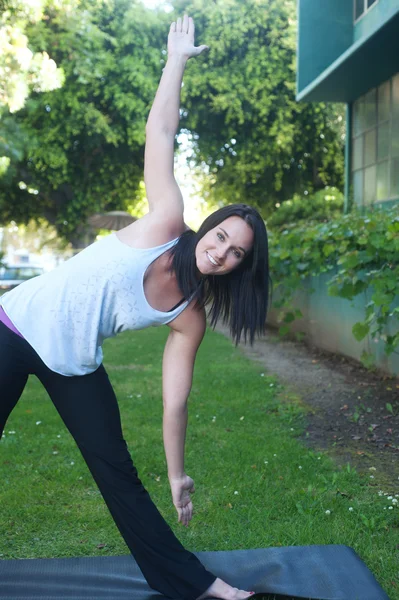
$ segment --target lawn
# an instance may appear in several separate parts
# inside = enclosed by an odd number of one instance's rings
[[[104,343],[104,362],[119,401],[124,435],[140,476],[155,502],[184,545],[194,551],[201,551],[326,544],[343,544],[352,547],[367,565],[390,597],[399,597],[398,565],[399,527],[398,498],[387,489],[379,489],[377,476],[361,475],[350,467],[338,468],[326,454],[308,451],[297,438],[304,430],[304,411],[299,402],[257,364],[250,362],[222,335],[209,330],[198,353],[189,405],[189,423],[186,447],[186,472],[194,478],[197,490],[193,497],[195,514],[189,528],[180,527],[171,499],[162,442],[161,364],[163,347],[168,331],[164,327],[125,333]],[[75,444],[39,381],[31,376],[22,397],[7,423],[0,447],[1,508],[0,519],[0,559],[118,555],[129,553]]]

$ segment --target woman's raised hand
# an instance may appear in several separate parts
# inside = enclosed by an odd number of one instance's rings
[[[192,18],[185,15],[183,19],[179,18],[171,24],[168,39],[168,57],[177,56],[181,56],[187,59],[194,56],[197,56],[205,50],[209,50],[209,46],[203,45],[195,47],[194,43],[195,29],[194,22]]]

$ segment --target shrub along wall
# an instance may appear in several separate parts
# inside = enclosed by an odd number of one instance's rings
[[[333,218],[338,218],[342,215],[344,207],[344,196],[336,187],[327,187],[315,193],[311,196],[307,196],[301,197],[298,193],[291,199],[275,206],[279,208],[268,218],[267,223],[269,228],[278,228],[289,223],[297,223],[301,220],[308,220],[325,222]]]
[[[353,336],[360,342],[369,334],[373,340],[384,342],[384,352],[388,355],[394,353],[399,354],[399,205],[388,210],[375,207],[361,214],[354,211],[346,215],[336,216],[328,221],[302,220],[271,226],[271,219],[267,222],[269,237],[270,259],[270,269],[273,282],[274,296],[273,307],[279,309],[280,334],[284,335],[290,331],[292,322],[302,317],[301,311],[294,306],[293,298],[305,279],[325,273],[332,274],[327,283],[328,295],[351,300],[366,290],[370,291],[369,300],[364,307],[364,319],[355,323],[352,329]],[[375,364],[372,353],[364,351],[361,356],[362,363],[369,368]]]

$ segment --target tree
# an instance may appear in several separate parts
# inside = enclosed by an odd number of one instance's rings
[[[55,89],[61,87],[63,80],[63,73],[46,52],[39,52],[33,53],[28,46],[28,39],[25,32],[29,25],[39,22],[43,16],[44,7],[48,0],[32,0],[28,3],[18,0],[6,0],[2,5],[2,10],[0,14],[0,176],[6,172],[12,159],[21,158],[24,138],[20,130],[13,121],[7,118],[7,113],[14,113],[23,107],[27,98],[32,90],[38,93]]]
[[[296,2],[292,0],[245,0],[217,0],[207,3],[205,11],[200,0],[177,0],[174,5],[176,11],[168,17],[173,19],[186,13],[193,17],[196,27],[197,44],[208,44],[211,50],[203,58],[189,61],[182,93],[182,126],[195,134],[193,153],[189,160],[194,170],[208,168],[209,175],[204,178],[204,191],[209,199],[219,202],[245,202],[259,207],[266,217],[273,210],[275,202],[280,202],[306,190],[311,192],[327,185],[343,186],[344,165],[343,154],[344,125],[342,105],[299,103],[295,100],[296,27]]]
[[[143,201],[145,190],[142,184],[146,122],[165,63],[167,36],[171,21],[187,13],[195,19],[197,44],[207,43],[211,52],[188,62],[182,93],[181,128],[192,136],[193,152],[189,162],[193,172],[202,177],[202,194],[212,205],[230,202],[244,202],[258,206],[265,217],[273,210],[274,204],[306,189],[311,192],[327,184],[341,187],[343,178],[343,133],[342,106],[297,103],[295,99],[295,67],[296,21],[294,0],[215,0],[204,5],[202,0],[176,0],[174,13],[165,14],[145,9],[139,0],[55,0],[47,4],[42,19],[27,27],[26,32],[32,52],[47,52],[66,76],[62,89],[41,93],[34,90],[23,108],[8,117],[9,134],[22,131],[23,141],[0,182],[0,215],[2,219],[24,223],[44,216],[56,229],[59,236],[78,247],[86,231],[86,219],[92,212],[129,208]]]
[[[24,107],[12,117],[13,126],[21,128],[26,136],[22,158],[18,157],[1,181],[0,210],[3,219],[24,223],[43,216],[56,228],[59,235],[77,248],[88,230],[87,217],[95,211],[124,208],[144,195],[140,183],[143,173],[145,125],[159,79],[161,48],[164,40],[157,28],[156,15],[146,10],[138,0],[88,0],[81,3],[71,0],[68,6],[48,5],[43,19],[27,30],[31,48],[48,51],[65,73],[65,83],[62,89],[42,94],[32,93]]]

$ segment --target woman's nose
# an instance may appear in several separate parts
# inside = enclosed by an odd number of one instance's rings
[[[224,261],[226,257],[226,252],[224,248],[220,247],[216,247],[215,250],[215,258],[219,263],[224,262]]]

